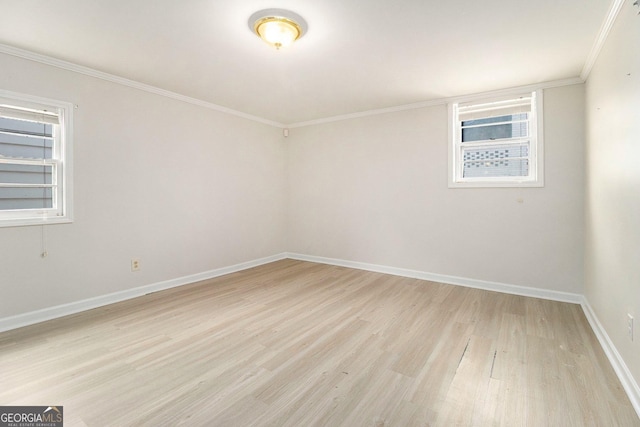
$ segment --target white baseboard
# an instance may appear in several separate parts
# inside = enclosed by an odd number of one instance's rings
[[[418,271],[358,262],[292,253],[286,253],[287,258],[364,270],[443,283],[524,296],[580,304],[591,327],[599,341],[606,355],[624,388],[636,412],[640,418],[640,388],[617,350],[589,304],[585,296],[576,294],[498,283]]]
[[[280,254],[208,271],[139,287],[57,306],[0,319],[0,332],[6,331],[65,316],[123,301],[155,292],[209,279],[244,270],[286,258],[286,254]]]
[[[298,260],[320,263],[431,281],[530,297],[580,304],[594,332],[625,390],[634,408],[640,418],[640,388],[585,297],[582,295],[542,289],[526,287],[412,270],[344,260],[291,253],[284,253],[234,265],[114,293],[58,306],[0,319],[0,332],[6,331],[119,302],[147,294],[221,276],[288,258]]]
[[[557,291],[514,285],[446,275],[365,263],[293,253],[286,253],[287,258],[299,260],[345,267],[369,271],[436,282],[505,293],[524,296],[571,303],[580,304],[583,300],[583,295]]]
[[[589,303],[586,297],[583,297],[581,305],[586,317],[612,366],[623,386],[639,418],[640,416],[640,387],[633,377],[626,364],[617,350]]]

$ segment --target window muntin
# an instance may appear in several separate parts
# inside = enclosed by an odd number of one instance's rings
[[[52,223],[69,222],[71,218],[71,104],[5,92],[0,92],[0,226],[13,226]]]
[[[450,105],[450,124],[452,131],[452,137],[450,153],[450,173],[449,186],[454,187],[529,186],[542,186],[542,163],[541,154],[542,142],[539,131],[541,106],[538,102],[542,92],[533,92],[496,100],[464,103],[455,103]]]

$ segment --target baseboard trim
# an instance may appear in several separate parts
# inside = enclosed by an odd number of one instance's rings
[[[640,416],[640,387],[633,377],[626,364],[619,353],[593,310],[586,297],[583,297],[581,304],[582,308],[587,319],[599,342],[624,388],[639,418]]]
[[[520,286],[438,274],[366,263],[292,253],[287,253],[286,258],[332,265],[419,279],[505,293],[571,303],[580,304],[590,325],[626,392],[636,412],[640,418],[640,388],[616,348],[598,319],[585,296],[579,294],[575,294]]]
[[[439,274],[420,271],[366,263],[314,256],[295,253],[286,253],[287,258],[351,268],[399,276],[431,281],[442,283],[517,295],[570,303],[579,304],[583,301],[583,295],[556,291],[480,280]]]
[[[11,330],[123,301],[151,293],[168,289],[237,272],[284,259],[291,259],[326,264],[443,283],[530,297],[580,304],[592,329],[625,390],[636,413],[640,416],[640,388],[589,303],[586,297],[582,295],[466,278],[373,264],[293,253],[279,254],[212,270],[110,294],[0,319],[0,332]]]
[[[0,319],[0,332],[16,329],[38,323],[96,308],[142,296],[147,294],[172,288],[237,272],[287,258],[285,253],[275,255],[212,270],[173,279],[113,293],[70,303],[43,309]]]

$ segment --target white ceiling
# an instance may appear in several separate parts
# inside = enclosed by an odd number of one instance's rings
[[[0,0],[0,43],[81,65],[276,122],[287,124],[492,90],[576,77],[580,75],[608,11],[611,0],[245,0],[119,0],[99,1],[77,0]],[[258,10],[277,7],[292,10],[305,18],[309,26],[308,33],[289,49],[276,51],[251,33],[247,23],[249,16]]]

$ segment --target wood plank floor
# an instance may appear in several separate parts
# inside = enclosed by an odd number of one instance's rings
[[[640,426],[640,422],[578,305],[528,298],[294,260],[284,260],[245,271],[0,334],[0,405],[64,405],[65,426],[193,425],[202,426]]]

